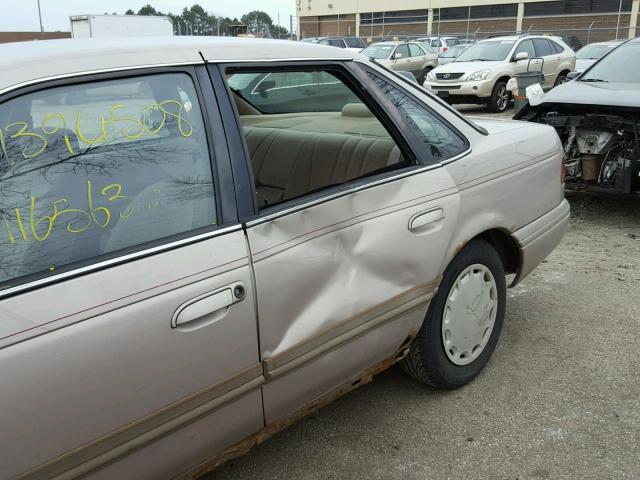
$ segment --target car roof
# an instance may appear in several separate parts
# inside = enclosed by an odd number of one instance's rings
[[[613,41],[593,42],[588,44],[583,47],[584,48],[588,46],[595,45],[602,45],[607,46],[614,45],[618,45],[624,42],[625,41],[619,40],[611,40]]]
[[[346,60],[353,59],[357,54],[344,49],[304,42],[247,38],[174,36],[159,37],[130,37],[102,39],[72,39],[20,42],[0,45],[0,93],[15,86],[44,79],[98,71],[175,64],[203,63],[203,59],[212,62],[237,61],[312,59],[325,59]]]

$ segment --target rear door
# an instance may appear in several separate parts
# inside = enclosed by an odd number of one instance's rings
[[[411,56],[412,62],[412,72],[417,78],[420,74],[425,65],[427,59],[424,52],[418,45],[414,43],[408,44]]]
[[[445,169],[435,167],[438,162],[465,153],[467,142],[437,115],[387,80],[382,73],[331,63],[244,65],[212,67],[212,74],[233,81],[234,77],[258,72],[287,70],[310,76],[319,71],[331,76],[356,99],[330,112],[318,112],[306,107],[277,115],[255,115],[241,109],[238,121],[245,136],[258,208],[245,223],[255,271],[260,330],[260,345],[267,381],[262,391],[267,425],[288,420],[359,384],[360,376],[390,363],[418,330],[439,279],[444,256],[458,212],[458,191]],[[242,107],[242,99],[231,97]]]
[[[413,71],[413,60],[411,57],[411,53],[408,44],[402,44],[397,47],[395,51],[394,55],[399,53],[403,56],[400,58],[395,60],[394,70],[409,71]]]
[[[134,71],[59,81],[36,87],[2,99],[0,106],[0,195],[2,268],[0,282],[0,378],[3,386],[0,398],[0,478],[50,478],[63,473],[68,479],[91,471],[92,478],[171,478],[260,428],[263,422],[260,386],[263,379],[259,360],[253,288],[244,233],[237,221],[226,141],[220,130],[206,128],[221,123],[211,85],[196,80],[207,77],[203,67]]]

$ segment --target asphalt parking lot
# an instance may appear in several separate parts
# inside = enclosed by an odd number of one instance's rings
[[[509,292],[507,316],[499,345],[485,371],[471,384],[457,391],[439,392],[417,384],[394,368],[377,377],[374,381],[275,436],[245,456],[230,462],[205,478],[209,480],[274,479],[496,479],[640,479],[640,350],[640,200],[582,194],[569,195],[572,208],[571,229],[560,246],[533,274]],[[482,115],[482,110],[473,107],[460,109],[467,114]]]

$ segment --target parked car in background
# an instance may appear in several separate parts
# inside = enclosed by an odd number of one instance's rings
[[[634,39],[614,48],[573,81],[557,88],[545,95],[541,104],[534,106],[525,106],[514,118],[553,126],[561,139],[565,154],[566,183],[569,188],[611,193],[640,195],[640,39]]]
[[[358,52],[367,47],[367,45],[363,38],[356,37],[327,37],[319,39],[316,43],[322,45],[332,46],[335,47],[342,48]]]
[[[392,42],[381,42],[373,44],[362,51],[362,54],[376,60],[379,63],[392,70],[412,72],[419,84],[423,83],[428,73],[438,65],[438,55],[434,52],[428,53],[416,42],[390,41]]]
[[[438,50],[439,54],[445,53],[448,49],[461,43],[457,37],[451,36],[430,36],[417,39],[418,42],[423,43],[428,43],[432,47]]]
[[[554,129],[532,123],[486,119],[474,124],[419,86],[348,50],[280,40],[201,37],[160,37],[87,41],[57,40],[0,45],[0,254],[0,370],[2,426],[0,430],[0,479],[115,479],[120,480],[196,478],[357,387],[397,362],[417,381],[444,389],[456,389],[473,380],[486,366],[498,341],[505,316],[507,273],[515,286],[553,250],[567,229],[570,211],[563,194],[561,173],[562,149]],[[326,93],[343,100],[328,110],[323,103]]]
[[[612,41],[608,42],[599,42],[590,44],[582,48],[576,52],[576,63],[575,72],[582,73],[601,58],[623,43],[622,41]]]
[[[472,45],[470,44],[460,44],[450,48],[445,52],[440,55],[438,61],[438,65],[444,65],[450,63],[463,53],[466,50]]]
[[[317,43],[320,39],[321,38],[315,37],[308,37],[300,40],[301,42],[310,43]]]
[[[511,93],[506,88],[508,80],[515,74],[529,70],[537,71],[542,70],[545,78],[542,88],[547,90],[566,81],[567,74],[575,68],[575,54],[567,45],[558,40],[544,36],[524,35],[499,37],[480,41],[471,46],[453,61],[429,72],[424,86],[451,103],[485,103],[491,112],[503,112],[508,108]]]

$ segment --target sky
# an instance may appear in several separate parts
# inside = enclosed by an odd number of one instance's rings
[[[150,4],[163,13],[180,13],[184,7],[189,7],[197,2],[208,12],[218,15],[240,18],[243,14],[253,10],[262,10],[267,12],[277,24],[277,17],[279,12],[281,25],[289,27],[289,15],[295,15],[295,0],[141,0],[40,0],[44,27],[45,31],[70,31],[69,15],[114,13],[124,14],[129,8],[137,12],[142,5]],[[2,15],[0,15],[0,31],[39,31],[37,0],[0,0],[2,7]]]

